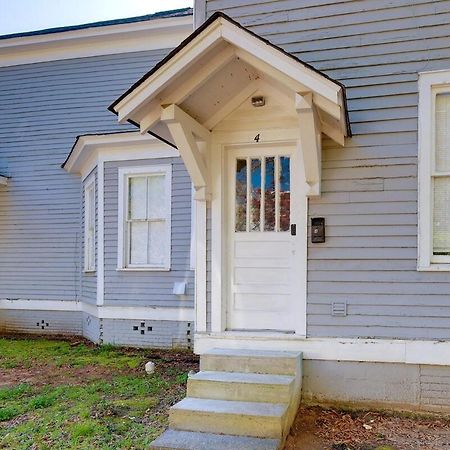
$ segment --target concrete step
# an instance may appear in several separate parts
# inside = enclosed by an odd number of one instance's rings
[[[201,371],[211,371],[252,373],[282,375],[290,375],[294,376],[301,371],[302,352],[290,352],[251,350],[214,349],[201,355],[200,367]]]
[[[202,371],[189,377],[187,387],[187,396],[191,397],[224,400],[252,402],[281,403],[289,403],[293,394],[295,377],[291,376],[281,375],[228,372]]]
[[[153,442],[150,446],[151,449],[158,450],[275,450],[279,449],[281,442],[279,439],[270,439],[240,436],[226,435],[207,433],[183,431],[169,429]]]
[[[171,429],[235,435],[278,439],[282,439],[288,411],[288,405],[283,404],[248,402],[217,400],[193,398],[188,397],[179,402],[170,409],[169,423]]]

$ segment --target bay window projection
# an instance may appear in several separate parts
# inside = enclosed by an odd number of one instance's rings
[[[171,230],[171,166],[155,166],[153,167],[120,169],[119,194],[122,199],[122,207],[119,211],[119,268],[128,269],[170,270]]]

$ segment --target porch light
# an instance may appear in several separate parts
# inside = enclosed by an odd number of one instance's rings
[[[261,96],[254,96],[256,97],[252,97],[251,102],[252,102],[252,106],[257,107],[261,107],[265,105],[265,97]]]

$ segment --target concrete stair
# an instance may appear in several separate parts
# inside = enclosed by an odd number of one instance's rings
[[[299,405],[301,390],[301,374],[302,354],[297,352],[287,352],[215,349],[201,356],[200,372],[189,377],[186,398],[171,408],[169,418],[170,429],[151,444],[152,449],[205,450],[224,450],[228,449],[251,450],[281,450]]]

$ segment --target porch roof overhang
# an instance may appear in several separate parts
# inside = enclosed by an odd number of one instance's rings
[[[213,15],[158,64],[112,104],[108,109],[117,115],[120,123],[129,122],[139,127],[142,134],[149,133],[178,149],[185,163],[197,190],[207,185],[206,161],[199,141],[208,142],[211,130],[253,93],[261,80],[276,84],[288,92],[298,115],[298,126],[302,143],[306,177],[309,184],[316,187],[310,194],[316,195],[320,185],[320,132],[343,146],[345,137],[352,135],[347,112],[345,90],[343,85],[252,32],[219,11]]]

